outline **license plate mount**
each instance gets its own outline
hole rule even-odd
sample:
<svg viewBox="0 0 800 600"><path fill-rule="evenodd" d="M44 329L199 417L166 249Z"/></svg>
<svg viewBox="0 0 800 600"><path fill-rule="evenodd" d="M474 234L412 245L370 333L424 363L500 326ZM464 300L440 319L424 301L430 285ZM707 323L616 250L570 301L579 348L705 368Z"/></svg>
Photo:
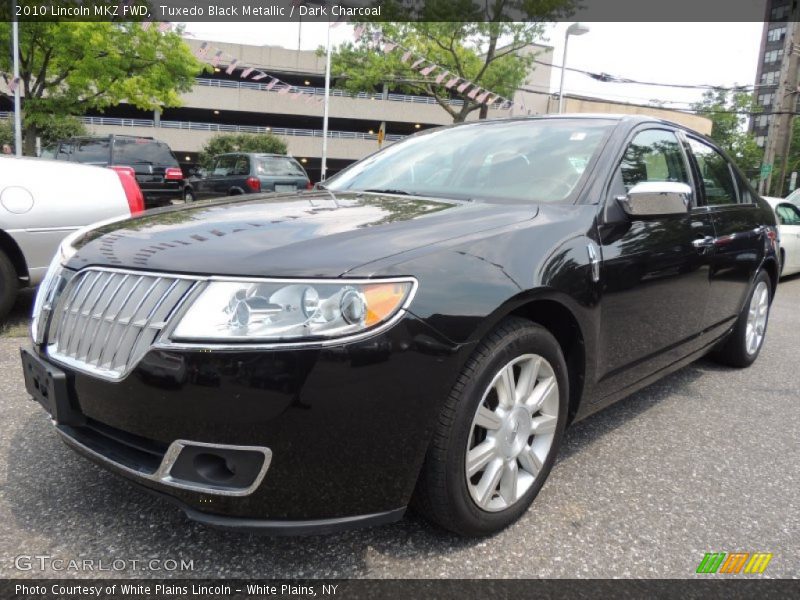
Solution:
<svg viewBox="0 0 800 600"><path fill-rule="evenodd" d="M84 416L73 408L70 402L70 396L66 373L54 366L44 361L25 348L20 348L21 357L25 383L27 391L51 416L57 423L69 425L82 425L86 422Z"/></svg>

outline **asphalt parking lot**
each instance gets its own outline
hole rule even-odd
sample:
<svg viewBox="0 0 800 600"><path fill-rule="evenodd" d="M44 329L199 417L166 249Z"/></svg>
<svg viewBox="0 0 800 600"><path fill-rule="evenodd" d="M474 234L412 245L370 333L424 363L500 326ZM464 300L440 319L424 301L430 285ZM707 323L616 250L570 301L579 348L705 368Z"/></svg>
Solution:
<svg viewBox="0 0 800 600"><path fill-rule="evenodd" d="M179 510L130 486L74 454L57 439L44 412L27 397L19 367L18 346L26 342L17 329L8 329L0 341L0 577L161 577L165 572L132 570L91 571L17 570L14 557L41 555L62 559L124 560L161 559L192 561L193 570L179 574L192 577L450 578L467 577L692 577L705 552L771 552L774 556L763 576L800 577L800 276L780 284L765 344L758 362L748 370L727 369L703 359L571 428L559 459L534 506L519 523L490 539L464 540L440 531L412 514L396 525L329 536L277 538L219 532L187 521Z"/></svg>

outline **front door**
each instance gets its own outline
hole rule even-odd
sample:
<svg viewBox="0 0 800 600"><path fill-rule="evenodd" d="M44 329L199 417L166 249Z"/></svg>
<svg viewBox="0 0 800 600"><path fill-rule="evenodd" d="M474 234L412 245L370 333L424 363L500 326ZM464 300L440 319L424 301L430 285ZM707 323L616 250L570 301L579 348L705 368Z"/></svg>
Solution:
<svg viewBox="0 0 800 600"><path fill-rule="evenodd" d="M693 201L685 214L641 217L628 216L619 206L618 199L639 182L681 182L693 185L686 155L675 133L668 129L646 129L638 131L630 141L614 174L608 195L602 224L599 229L603 258L600 338L602 346L598 367L601 378L598 399L626 388L645 376L670 364L690 351L692 341L701 330L701 320L709 289L708 259L704 250L697 248L693 242L714 235L710 219Z"/></svg>

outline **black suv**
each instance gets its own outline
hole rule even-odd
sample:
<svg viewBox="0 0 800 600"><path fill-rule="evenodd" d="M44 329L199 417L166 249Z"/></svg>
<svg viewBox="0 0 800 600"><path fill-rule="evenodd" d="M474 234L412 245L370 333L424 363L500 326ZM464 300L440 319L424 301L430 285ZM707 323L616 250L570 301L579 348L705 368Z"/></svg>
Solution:
<svg viewBox="0 0 800 600"><path fill-rule="evenodd" d="M109 167L130 167L135 173L136 179L144 195L146 206L150 207L167 204L173 199L183 199L184 175L174 154L166 143L147 137L115 135L101 137L79 137L62 140L46 153L55 159Z"/></svg>
<svg viewBox="0 0 800 600"><path fill-rule="evenodd" d="M260 153L240 153L224 153L215 157L211 170L207 172L201 171L198 177L186 182L185 187L185 198L187 202L199 199L270 191L279 192L291 192L311 188L310 179L302 166L296 159L285 155Z"/></svg>

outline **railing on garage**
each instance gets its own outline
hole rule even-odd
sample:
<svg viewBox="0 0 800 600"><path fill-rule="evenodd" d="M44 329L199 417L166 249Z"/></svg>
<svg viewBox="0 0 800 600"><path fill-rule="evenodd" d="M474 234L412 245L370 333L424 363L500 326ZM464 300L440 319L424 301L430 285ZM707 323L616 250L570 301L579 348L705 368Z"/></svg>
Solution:
<svg viewBox="0 0 800 600"><path fill-rule="evenodd" d="M274 127L243 125L231 125L227 124L160 120L160 128L220 132L271 133L277 135L299 137L322 137L322 130L310 129ZM106 117L79 117L82 122L91 125L101 125L123 127L156 127L155 120ZM328 131L328 138L348 139L377 140L377 134L370 133L343 131ZM397 141L403 139L405 135L395 134L387 134L385 138L388 141ZM6 119L11 118L12 112L0 112L0 119Z"/></svg>
<svg viewBox="0 0 800 600"><path fill-rule="evenodd" d="M201 86L238 89L247 89L278 92L274 89L267 90L267 83L248 81L239 81L202 78L196 78L196 84ZM437 105L438 103L434 97L391 93L385 98L390 101ZM348 97L360 99L371 99L378 100L383 99L382 93L372 93L366 92L352 93L342 89L332 88L329 96L338 97ZM325 89L321 87L305 86L292 86L293 90L313 95L324 96ZM448 99L448 104L455 107L463 106L463 99ZM489 108L499 108L501 102L496 102Z"/></svg>

